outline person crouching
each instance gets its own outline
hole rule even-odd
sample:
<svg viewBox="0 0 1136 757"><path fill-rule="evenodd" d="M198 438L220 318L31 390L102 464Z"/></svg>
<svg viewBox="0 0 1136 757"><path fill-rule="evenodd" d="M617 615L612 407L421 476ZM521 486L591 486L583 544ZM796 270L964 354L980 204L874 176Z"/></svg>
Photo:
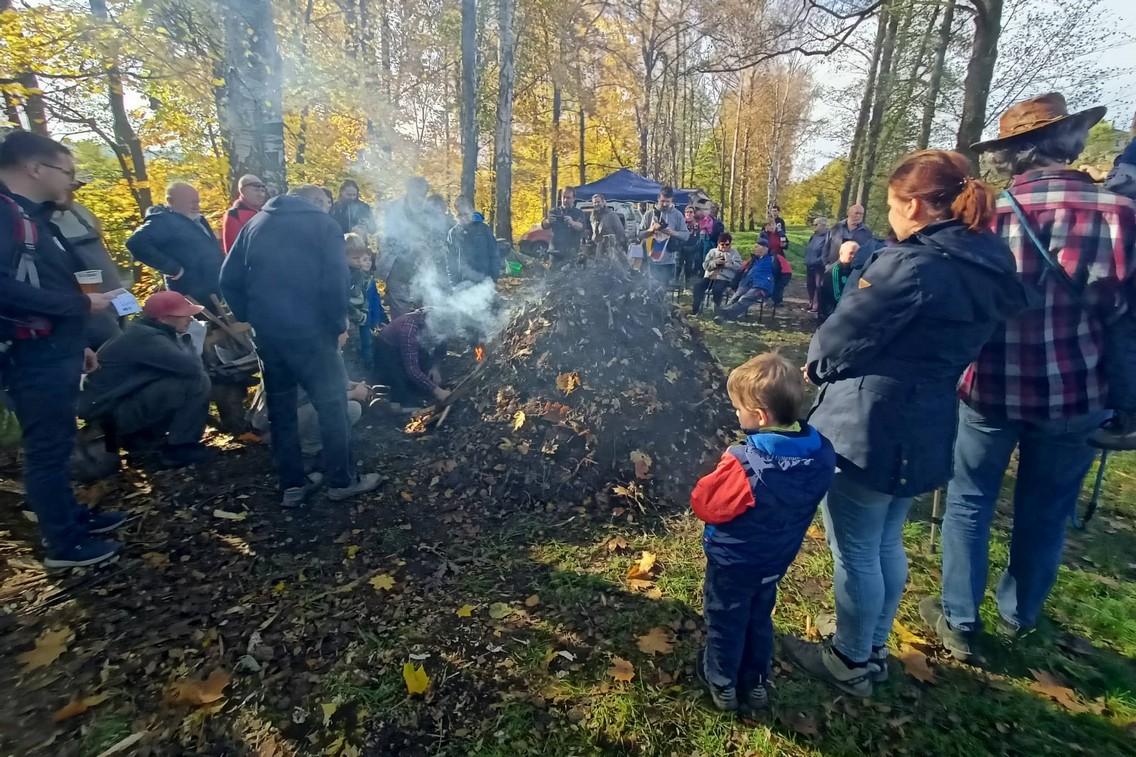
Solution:
<svg viewBox="0 0 1136 757"><path fill-rule="evenodd" d="M714 471L698 481L690 497L694 515L705 523L703 542L707 558L703 614L707 624L707 643L695 666L699 677L720 710L762 709L768 706L768 686L773 650L773 613L778 583L798 553L807 530L835 474L835 455L831 443L813 428L798 421L804 398L804 385L799 372L784 356L765 352L730 372L726 389L746 438L745 444L728 447Z"/></svg>
<svg viewBox="0 0 1136 757"><path fill-rule="evenodd" d="M102 425L110 437L130 448L139 448L155 443L160 445L160 463L167 467L181 467L209 461L213 454L200 443L207 420L211 386L199 351L195 349L187 331L191 320L204 309L175 291L159 291L146 301L141 315L129 324L123 334L107 342L98 351L99 368L88 376L80 401L80 415L88 422Z"/></svg>

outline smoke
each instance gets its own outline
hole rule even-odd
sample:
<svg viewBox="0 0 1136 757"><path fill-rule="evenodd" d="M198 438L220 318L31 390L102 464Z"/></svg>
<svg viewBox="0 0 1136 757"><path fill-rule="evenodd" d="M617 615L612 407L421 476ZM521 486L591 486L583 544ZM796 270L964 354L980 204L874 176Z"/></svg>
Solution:
<svg viewBox="0 0 1136 757"><path fill-rule="evenodd" d="M507 312L497 295L495 283L490 279L474 283L466 281L452 288L445 269L447 232L456 223L443 209L429 207L424 195L420 197L402 197L385 205L377 218L382 242L377 274L387 281L388 292L394 297L406 297L428 309L427 322L430 332L438 338L484 342L494 339L507 323Z"/></svg>

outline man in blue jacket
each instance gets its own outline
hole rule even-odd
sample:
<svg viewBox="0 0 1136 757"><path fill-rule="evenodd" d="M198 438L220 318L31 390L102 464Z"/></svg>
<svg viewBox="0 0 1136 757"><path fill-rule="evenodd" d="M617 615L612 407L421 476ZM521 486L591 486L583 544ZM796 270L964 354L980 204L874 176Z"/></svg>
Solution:
<svg viewBox="0 0 1136 757"><path fill-rule="evenodd" d="M235 316L253 327L263 371L268 412L273 435L272 445L285 507L302 506L308 494L298 427L298 386L304 389L318 414L322 440L322 463L330 500L340 501L377 488L378 474L356 475L352 461L346 392L347 380L339 349L347 336L349 275L341 229L328 213L330 202L321 188L306 184L272 200L242 229L222 267L220 286Z"/></svg>
<svg viewBox="0 0 1136 757"><path fill-rule="evenodd" d="M173 182L167 189L167 206L155 205L148 210L143 224L128 238L126 245L136 260L155 269L164 275L167 288L193 298L200 304L212 309L211 296L218 293L218 278L223 258L220 244L206 220L201 215L199 194L195 188L183 182Z"/></svg>
<svg viewBox="0 0 1136 757"><path fill-rule="evenodd" d="M48 138L17 129L0 141L0 373L20 424L25 455L24 469L27 506L37 522L46 545L45 568L61 568L92 565L113 557L120 547L116 542L98 538L120 526L126 519L121 513L95 513L78 505L70 484L69 463L76 434L76 410L82 373L98 366L93 351L85 350L85 329L88 313L105 311L119 291L84 294L73 275L86 267L50 219L54 211L69 205L77 171L69 150Z"/></svg>

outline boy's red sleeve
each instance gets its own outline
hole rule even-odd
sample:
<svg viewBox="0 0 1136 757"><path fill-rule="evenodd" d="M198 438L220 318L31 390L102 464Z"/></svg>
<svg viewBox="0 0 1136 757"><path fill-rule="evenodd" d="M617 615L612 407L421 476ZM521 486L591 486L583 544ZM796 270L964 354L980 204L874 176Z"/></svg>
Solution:
<svg viewBox="0 0 1136 757"><path fill-rule="evenodd" d="M755 505L755 500L744 471L739 461L728 452L723 455L714 471L699 480L692 491L691 504L694 514L705 523L716 525L731 521Z"/></svg>

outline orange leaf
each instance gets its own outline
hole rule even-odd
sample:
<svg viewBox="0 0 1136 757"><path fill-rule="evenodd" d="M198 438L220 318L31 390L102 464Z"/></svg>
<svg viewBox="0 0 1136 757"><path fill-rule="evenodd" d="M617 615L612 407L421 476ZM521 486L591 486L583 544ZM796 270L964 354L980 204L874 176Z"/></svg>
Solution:
<svg viewBox="0 0 1136 757"><path fill-rule="evenodd" d="M171 704L187 704L197 706L212 703L222 698L224 690L231 681L231 675L223 669L218 668L211 672L209 676L203 680L189 678L181 679L173 684L167 692L167 701Z"/></svg>
<svg viewBox="0 0 1136 757"><path fill-rule="evenodd" d="M1100 703L1095 702L1085 703L1080 700L1072 689L1063 685L1050 672L1031 669L1031 673L1036 681L1030 685L1030 689L1049 698L1070 712L1077 713L1092 712L1100 715L1104 708Z"/></svg>
<svg viewBox="0 0 1136 757"><path fill-rule="evenodd" d="M52 715L52 720L57 723L85 713L89 709L101 703L110 697L109 693L104 692L86 697L75 697L70 702L59 709Z"/></svg>
<svg viewBox="0 0 1136 757"><path fill-rule="evenodd" d="M629 682L634 679L635 673L633 665L627 660L617 656L612 656L612 667L608 669L607 675L620 682Z"/></svg>
<svg viewBox="0 0 1136 757"><path fill-rule="evenodd" d="M640 450L635 450L630 453L630 459L634 466L636 478L642 480L650 478L650 471L653 464L652 458L647 454Z"/></svg>
<svg viewBox="0 0 1136 757"><path fill-rule="evenodd" d="M565 395L569 395L581 385L581 380L578 372L569 372L559 374L556 380L556 385Z"/></svg>
<svg viewBox="0 0 1136 757"><path fill-rule="evenodd" d="M645 635L638 637L638 645L639 650L647 654L670 654L673 648L674 638L673 633L668 629L661 627L654 627Z"/></svg>
<svg viewBox="0 0 1136 757"><path fill-rule="evenodd" d="M935 683L935 672L929 667L927 656L918 650L904 644L900 646L898 658L903 665L906 673L916 679L929 684Z"/></svg>
<svg viewBox="0 0 1136 757"><path fill-rule="evenodd" d="M646 580L650 580L652 572L656 566L656 555L643 550L640 560L628 570L627 576L629 579Z"/></svg>
<svg viewBox="0 0 1136 757"><path fill-rule="evenodd" d="M44 631L36 640L34 649L17 655L17 660L22 663L25 672L49 665L65 652L74 635L69 626L58 629Z"/></svg>
<svg viewBox="0 0 1136 757"><path fill-rule="evenodd" d="M621 551L628 548L628 542L623 536L614 536L606 543L607 551L612 552Z"/></svg>

